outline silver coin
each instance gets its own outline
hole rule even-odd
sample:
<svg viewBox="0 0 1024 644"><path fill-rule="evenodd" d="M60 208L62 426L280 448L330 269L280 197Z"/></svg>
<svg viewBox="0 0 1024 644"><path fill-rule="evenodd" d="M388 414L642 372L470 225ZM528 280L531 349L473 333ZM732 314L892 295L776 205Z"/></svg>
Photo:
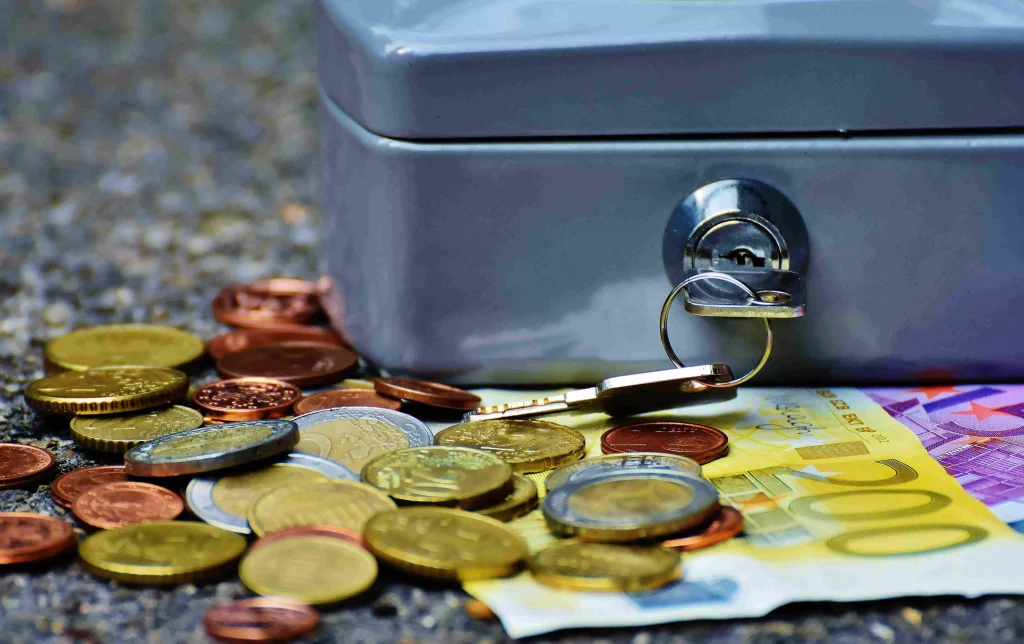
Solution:
<svg viewBox="0 0 1024 644"><path fill-rule="evenodd" d="M622 542L659 537L683 531L702 524L709 520L719 509L719 495L717 489L705 479L682 473L657 472L653 473L625 470L583 479L562 485L548 492L543 503L543 513L548 526L554 533L564 537L579 536L591 541ZM648 506L637 506L642 502L635 494L621 495L619 499L610 495L611 487L607 483L629 481L639 484L663 481L676 484L668 487L677 498L662 498L666 501L660 509L654 511Z"/></svg>
<svg viewBox="0 0 1024 644"><path fill-rule="evenodd" d="M551 490L564 484L619 471L636 471L646 473L660 472L679 473L701 476L701 465L691 458L671 454L652 452L632 452L619 454L609 454L577 461L561 467L551 472L543 482L547 490Z"/></svg>
<svg viewBox="0 0 1024 644"><path fill-rule="evenodd" d="M371 407L346 407L320 410L297 416L293 420L299 427L300 440L294 449L326 458L346 466L352 471L359 472L365 463L377 456L399 449L431 446L434 442L433 434L426 425L414 417L401 412Z"/></svg>
<svg viewBox="0 0 1024 644"><path fill-rule="evenodd" d="M193 479L186 488L186 502L193 513L207 523L223 529L242 534L252 534L246 515L247 507L258 497L274 488L294 484L295 480L289 480L289 470L300 469L310 470L332 479L340 479L358 482L359 477L346 467L328 459L300 452L293 452L284 459L261 470L217 477L202 477Z"/></svg>
<svg viewBox="0 0 1024 644"><path fill-rule="evenodd" d="M228 423L208 426L167 435L134 447L125 454L125 467L128 474L138 476L162 477L201 473L245 464L288 452L299 441L298 426L290 420L272 419Z"/></svg>

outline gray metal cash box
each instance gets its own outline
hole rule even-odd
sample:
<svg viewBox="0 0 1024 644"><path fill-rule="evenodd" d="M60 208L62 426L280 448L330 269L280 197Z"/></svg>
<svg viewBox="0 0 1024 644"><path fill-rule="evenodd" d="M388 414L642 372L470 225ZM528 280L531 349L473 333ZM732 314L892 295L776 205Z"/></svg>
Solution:
<svg viewBox="0 0 1024 644"><path fill-rule="evenodd" d="M721 270L764 294L781 294L775 353L757 382L879 382L1024 379L1024 3L1002 0L324 0L317 17L324 120L325 269L340 296L333 320L369 360L390 371L468 383L569 383L670 366L658 338L659 314L665 297L682 276ZM757 359L763 339L759 321L721 318L738 295L728 284L701 283L671 320L672 343L685 363L726 362L739 374Z"/></svg>

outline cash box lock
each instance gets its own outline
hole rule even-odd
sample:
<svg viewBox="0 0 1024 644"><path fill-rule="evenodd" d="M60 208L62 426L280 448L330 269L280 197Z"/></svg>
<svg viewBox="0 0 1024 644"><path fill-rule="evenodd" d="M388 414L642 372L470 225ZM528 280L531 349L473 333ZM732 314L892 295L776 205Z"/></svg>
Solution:
<svg viewBox="0 0 1024 644"><path fill-rule="evenodd" d="M687 311L698 316L791 318L803 316L806 308L805 278L808 260L807 232L797 209L781 192L763 182L747 179L727 179L708 184L689 195L673 212L664 236L663 257L666 270L673 283L679 283L697 274L708 272L724 273L745 284L759 297L755 300L724 280L705 280L692 282L683 292Z"/></svg>

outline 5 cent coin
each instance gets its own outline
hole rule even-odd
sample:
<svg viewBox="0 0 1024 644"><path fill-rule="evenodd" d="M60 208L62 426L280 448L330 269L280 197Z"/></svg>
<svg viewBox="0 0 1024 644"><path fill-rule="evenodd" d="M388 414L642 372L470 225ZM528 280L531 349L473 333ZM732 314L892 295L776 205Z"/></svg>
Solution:
<svg viewBox="0 0 1024 644"><path fill-rule="evenodd" d="M184 504L180 496L164 488L148 483L132 481L121 481L108 483L90 488L78 496L73 503L72 512L84 523L96 529L110 529L131 524L159 521L170 521L178 517L184 509Z"/></svg>
<svg viewBox="0 0 1024 644"><path fill-rule="evenodd" d="M229 354L217 361L217 373L224 378L260 377L276 379L300 387L317 387L337 383L358 366L358 358L356 354L340 346L314 343L288 342L279 344L253 347L235 353Z"/></svg>
<svg viewBox="0 0 1024 644"><path fill-rule="evenodd" d="M498 419L469 422L454 425L439 432L435 437L435 444L442 445L470 447L486 451L508 462L516 472L524 473L542 472L580 459L584 455L585 437L576 430L552 422L533 420L511 419Z"/></svg>
<svg viewBox="0 0 1024 644"><path fill-rule="evenodd" d="M59 555L75 547L76 541L71 524L57 518L40 514L19 512L0 513L0 565L29 563L51 558Z"/></svg>

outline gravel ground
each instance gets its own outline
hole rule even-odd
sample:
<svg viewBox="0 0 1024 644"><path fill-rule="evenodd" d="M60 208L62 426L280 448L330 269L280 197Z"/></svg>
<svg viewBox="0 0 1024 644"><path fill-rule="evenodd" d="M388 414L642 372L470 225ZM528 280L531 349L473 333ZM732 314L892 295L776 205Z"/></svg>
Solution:
<svg viewBox="0 0 1024 644"><path fill-rule="evenodd" d="M137 0L0 0L0 385L0 438L46 447L56 455L61 472L96 463L69 440L66 427L45 426L26 408L20 391L42 373L42 347L45 341L80 325L146 320L182 326L208 339L221 329L209 313L209 302L221 284L269 275L316 276L317 201L317 96L309 1L303 0L220 2ZM220 601L247 595L237 579L202 586L186 585L166 590L129 588L90 577L72 560L39 569L5 571L0 578L0 642L206 642L200 622L204 609ZM762 620L679 624L649 629L568 633L535 641L656 643L665 642L1019 642L1024 640L1024 613L1017 599L964 600L940 598L854 604L812 604L785 608ZM370 599L325 614L315 642L492 642L506 639L499 622L473 620L463 611L464 594L454 587L421 587L399 578L382 578ZM0 511L33 511L72 518L52 502L46 485L34 491L0 491Z"/></svg>

